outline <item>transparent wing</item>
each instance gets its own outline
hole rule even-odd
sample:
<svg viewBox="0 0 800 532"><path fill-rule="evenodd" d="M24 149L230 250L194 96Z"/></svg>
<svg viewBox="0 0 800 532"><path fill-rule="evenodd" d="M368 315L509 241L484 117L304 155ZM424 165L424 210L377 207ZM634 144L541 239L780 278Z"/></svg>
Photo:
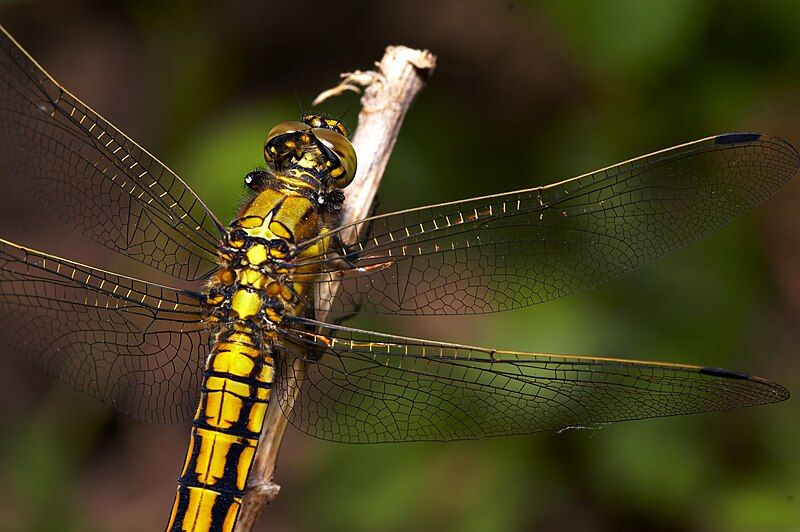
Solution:
<svg viewBox="0 0 800 532"><path fill-rule="evenodd" d="M783 401L789 393L781 386L753 376L715 368L630 360L513 352L426 341L298 320L299 329L284 331L277 397L292 424L309 435L340 442L386 442L470 439L517 434L620 421L730 409ZM320 326L320 334L310 331Z"/></svg>
<svg viewBox="0 0 800 532"><path fill-rule="evenodd" d="M32 191L50 212L87 236L109 248L180 279L198 280L215 268L215 251L220 235L220 223L189 187L167 167L63 88L32 59L4 29L0 26L0 175L13 179Z"/></svg>
<svg viewBox="0 0 800 532"><path fill-rule="evenodd" d="M336 301L328 301L335 312L345 314L359 308L366 312L418 315L475 314L523 307L594 287L647 261L670 252L714 230L770 196L788 182L799 170L800 158L793 147L780 139L763 135L745 133L716 136L677 146L549 186L419 208L373 217L337 230L343 241L354 231L369 235L346 254L346 262L337 257L312 257L296 265L318 264L324 274L315 282L342 281L342 288Z"/></svg>
<svg viewBox="0 0 800 532"><path fill-rule="evenodd" d="M201 322L199 301L194 294L109 273L0 240L0 336L21 354L33 358L49 372L76 388L98 398L124 412L144 421L170 422L184 419L191 414L198 397L203 362L208 348L207 332Z"/></svg>

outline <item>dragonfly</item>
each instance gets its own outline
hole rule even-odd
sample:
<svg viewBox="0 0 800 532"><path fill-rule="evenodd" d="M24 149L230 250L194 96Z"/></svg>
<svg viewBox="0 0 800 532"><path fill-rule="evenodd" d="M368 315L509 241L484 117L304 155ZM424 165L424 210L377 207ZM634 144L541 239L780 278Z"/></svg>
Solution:
<svg viewBox="0 0 800 532"><path fill-rule="evenodd" d="M55 81L3 28L0 43L0 172L5 180L24 185L41 207L85 238L138 265L126 272L103 269L0 238L0 337L21 356L29 357L54 376L140 420L157 423L193 419L189 443L167 530L228 531L235 526L268 404L275 400L293 426L312 436L337 442L362 443L459 440L559 430L569 427L732 409L785 401L786 388L760 377L728 369L664 362L509 351L379 333L343 325L343 318L358 313L428 316L483 314L525 307L589 289L696 240L768 198L791 180L800 167L799 153L783 139L756 133L728 133L690 142L546 186L375 215L351 224L339 225L346 188L357 176L357 156L340 121L313 115L274 126L263 145L266 165L243 177L249 197L230 223L225 226L180 177ZM323 309L331 319L317 319Z"/></svg>

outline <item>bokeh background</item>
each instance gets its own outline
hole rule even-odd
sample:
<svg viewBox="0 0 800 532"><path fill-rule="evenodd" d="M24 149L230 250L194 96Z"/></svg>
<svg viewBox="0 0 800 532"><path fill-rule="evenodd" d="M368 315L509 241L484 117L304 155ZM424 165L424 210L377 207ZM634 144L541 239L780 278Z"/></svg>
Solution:
<svg viewBox="0 0 800 532"><path fill-rule="evenodd" d="M264 133L277 121L297 118L317 93L335 84L340 71L369 68L389 43L429 48L438 55L439 67L408 116L380 192L381 211L549 183L654 150L715 133L742 130L768 131L800 145L800 2L739 2L679 0L534 2L465 0L384 2L247 1L166 3L134 0L118 3L36 1L2 2L0 21L59 81L176 170L223 219L229 218L243 194L241 177L259 163ZM289 429L276 478L283 488L279 498L263 512L259 530L311 531L492 530L675 530L800 531L800 414L796 397L782 404L742 411L618 424L602 429L459 443L348 446L319 441ZM600 288L531 309L460 320L370 321L383 330L515 349L635 357L730 367L773 378L800 396L800 183L795 183L749 215L693 245ZM17 353L5 352L0 379L0 530L160 531L166 521L190 425L142 425L48 377ZM322 108L355 126L359 98L348 95ZM3 224L36 224L36 218L19 220L4 213Z"/></svg>

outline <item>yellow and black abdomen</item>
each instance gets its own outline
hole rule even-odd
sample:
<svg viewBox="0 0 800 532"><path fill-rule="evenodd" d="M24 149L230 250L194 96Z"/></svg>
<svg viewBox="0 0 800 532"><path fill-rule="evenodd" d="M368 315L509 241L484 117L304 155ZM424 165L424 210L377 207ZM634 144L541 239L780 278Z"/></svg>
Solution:
<svg viewBox="0 0 800 532"><path fill-rule="evenodd" d="M204 371L201 398L193 423L189 448L179 483L167 531L229 531L233 529L245 490L247 477L254 457L270 395L274 369L268 346L262 345L247 325L233 323L226 326L218 334Z"/></svg>

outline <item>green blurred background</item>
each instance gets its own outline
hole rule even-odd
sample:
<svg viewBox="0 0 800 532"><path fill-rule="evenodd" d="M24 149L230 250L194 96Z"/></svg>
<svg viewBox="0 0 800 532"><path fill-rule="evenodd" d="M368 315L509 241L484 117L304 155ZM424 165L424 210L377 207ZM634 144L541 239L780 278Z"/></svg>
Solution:
<svg viewBox="0 0 800 532"><path fill-rule="evenodd" d="M543 3L522 1L284 2L175 3L132 1L119 3L35 1L3 3L0 21L57 79L176 170L224 220L244 196L240 179L259 162L264 133L277 121L295 119L316 94L336 83L339 72L369 68L389 43L429 48L438 55L439 67L407 118L380 193L381 211L549 183L654 150L715 133L740 130L768 131L800 145L800 2L582 1ZM399 531L404 530L681 530L800 531L800 415L795 398L779 405L733 412L618 424L608 428L460 443L349 446L322 442L290 429L279 462L280 497L263 512L259 530ZM530 309L461 320L369 321L382 330L514 349L636 357L730 367L773 378L800 394L800 276L800 185L795 183L752 213L698 243L598 289ZM0 386L0 530L162 530L185 451L189 425L142 425L52 380L13 352L4 354ZM359 99L347 95L322 109L355 126Z"/></svg>

